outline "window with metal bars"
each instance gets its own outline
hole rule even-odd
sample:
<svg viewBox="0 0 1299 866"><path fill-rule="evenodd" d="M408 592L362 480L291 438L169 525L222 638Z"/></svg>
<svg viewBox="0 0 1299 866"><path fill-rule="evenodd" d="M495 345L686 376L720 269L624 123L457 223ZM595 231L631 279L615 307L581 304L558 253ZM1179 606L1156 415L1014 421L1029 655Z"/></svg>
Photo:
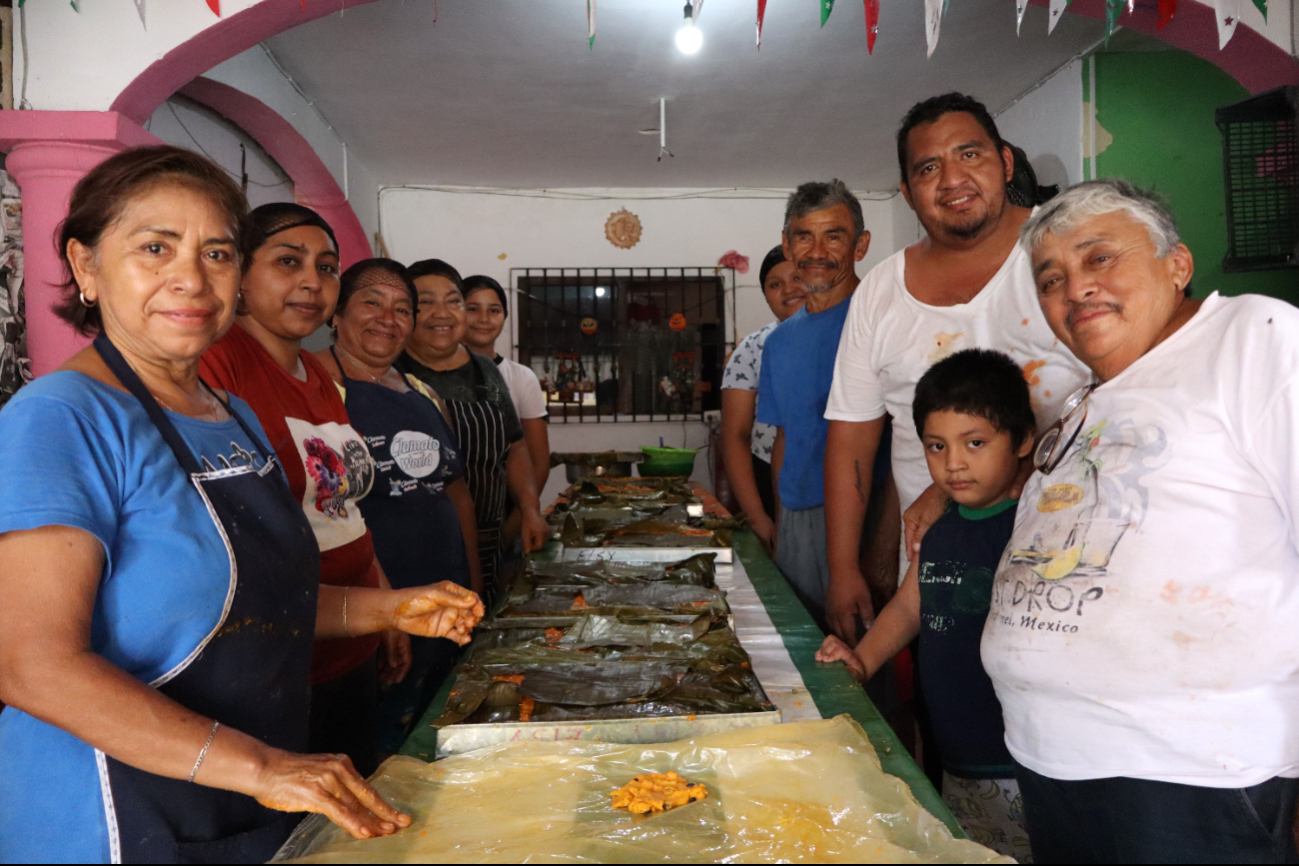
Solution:
<svg viewBox="0 0 1299 866"><path fill-rule="evenodd" d="M1223 136L1224 178L1229 249L1222 264L1226 273L1299 266L1299 121L1299 86L1280 87L1216 111L1216 122Z"/></svg>
<svg viewBox="0 0 1299 866"><path fill-rule="evenodd" d="M727 353L734 344L734 269L713 267L607 268L517 268L510 272L517 299L516 337L519 362L534 370L543 384L552 423L684 420L721 407L721 376ZM726 295L731 294L729 322Z"/></svg>

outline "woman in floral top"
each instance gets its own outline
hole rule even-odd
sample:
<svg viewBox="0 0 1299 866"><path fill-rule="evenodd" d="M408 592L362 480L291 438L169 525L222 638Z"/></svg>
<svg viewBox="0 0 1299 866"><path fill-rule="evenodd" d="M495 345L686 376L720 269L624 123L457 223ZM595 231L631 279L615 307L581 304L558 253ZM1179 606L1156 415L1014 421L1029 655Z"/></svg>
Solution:
<svg viewBox="0 0 1299 866"><path fill-rule="evenodd" d="M775 540L775 507L770 463L776 431L770 425L755 423L758 385L764 344L770 333L804 305L806 298L799 275L793 263L786 260L781 247L777 246L766 255L760 270L760 282L766 300L777 320L742 339L730 357L723 375L722 453L728 479L742 510L749 519L751 528L769 552Z"/></svg>

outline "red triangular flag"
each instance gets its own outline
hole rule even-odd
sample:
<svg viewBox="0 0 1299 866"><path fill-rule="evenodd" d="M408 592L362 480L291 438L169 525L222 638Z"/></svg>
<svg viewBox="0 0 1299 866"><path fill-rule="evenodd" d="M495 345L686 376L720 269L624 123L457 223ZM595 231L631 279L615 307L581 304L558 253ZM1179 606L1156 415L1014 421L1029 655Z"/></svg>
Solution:
<svg viewBox="0 0 1299 866"><path fill-rule="evenodd" d="M1177 4L1177 0L1158 0L1158 13L1157 30L1163 28L1171 19L1176 12Z"/></svg>
<svg viewBox="0 0 1299 866"><path fill-rule="evenodd" d="M757 46L760 51L761 39L761 35L767 0L757 0Z"/></svg>
<svg viewBox="0 0 1299 866"><path fill-rule="evenodd" d="M865 7L867 34L868 53L873 53L873 47L875 43L878 30L878 23L880 8L880 0L865 0Z"/></svg>
<svg viewBox="0 0 1299 866"><path fill-rule="evenodd" d="M207 0L207 4L213 13L220 17L220 0Z"/></svg>

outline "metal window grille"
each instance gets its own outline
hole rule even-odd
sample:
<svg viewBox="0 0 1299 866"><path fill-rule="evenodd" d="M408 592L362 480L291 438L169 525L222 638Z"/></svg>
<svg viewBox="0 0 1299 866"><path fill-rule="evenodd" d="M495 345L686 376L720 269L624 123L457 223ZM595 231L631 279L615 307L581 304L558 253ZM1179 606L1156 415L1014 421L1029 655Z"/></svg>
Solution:
<svg viewBox="0 0 1299 866"><path fill-rule="evenodd" d="M1299 103L1299 86L1281 87L1216 111L1215 118L1223 138L1224 174L1228 236L1228 250L1223 261L1224 272L1236 272L1299 266L1299 123L1295 122Z"/></svg>
<svg viewBox="0 0 1299 866"><path fill-rule="evenodd" d="M734 344L734 269L713 267L608 268L515 268L510 272L517 299L516 344L520 363L532 368L543 384L552 423L687 420L721 407L721 376L728 351Z"/></svg>

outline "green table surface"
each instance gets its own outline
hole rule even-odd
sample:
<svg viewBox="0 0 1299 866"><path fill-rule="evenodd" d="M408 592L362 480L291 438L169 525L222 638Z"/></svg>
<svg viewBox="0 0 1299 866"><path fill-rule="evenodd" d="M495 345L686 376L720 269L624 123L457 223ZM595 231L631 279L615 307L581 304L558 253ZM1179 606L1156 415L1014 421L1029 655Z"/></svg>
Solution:
<svg viewBox="0 0 1299 866"><path fill-rule="evenodd" d="M875 749L884 771L905 781L918 801L961 839L966 836L933 786L905 749L888 723L841 663L821 664L813 657L825 637L796 597L781 573L751 532L742 531L735 534L734 549L822 716L827 718L846 713L862 726ZM431 723L442 714L454 681L454 676L443 686L399 753L431 762L436 752L437 731ZM560 547L554 543L534 556L554 559Z"/></svg>

